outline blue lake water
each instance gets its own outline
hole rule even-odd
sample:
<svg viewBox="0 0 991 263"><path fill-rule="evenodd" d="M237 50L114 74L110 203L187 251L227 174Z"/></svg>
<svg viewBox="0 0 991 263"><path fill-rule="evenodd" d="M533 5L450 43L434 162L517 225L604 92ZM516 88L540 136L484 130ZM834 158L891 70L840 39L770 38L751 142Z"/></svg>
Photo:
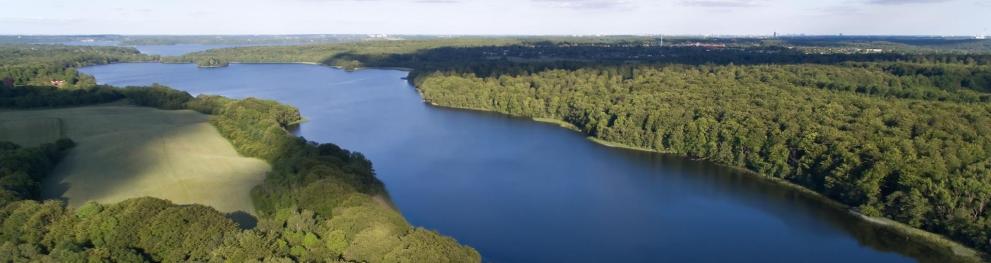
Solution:
<svg viewBox="0 0 991 263"><path fill-rule="evenodd" d="M171 45L144 45L130 46L145 54L165 56L179 56L191 53L214 49L246 46L248 45L226 45L204 44L175 44ZM74 46L123 46L117 41L71 41L58 43L59 44Z"/></svg>
<svg viewBox="0 0 991 263"><path fill-rule="evenodd" d="M151 55L172 56L180 56L185 54L213 49L234 47L238 47L235 45L217 45L195 44L176 44L172 45L143 45L133 46L142 53Z"/></svg>
<svg viewBox="0 0 991 263"><path fill-rule="evenodd" d="M71 46L116 46L120 43L117 41L83 41L79 40L81 41L75 41L61 42L60 44Z"/></svg>
<svg viewBox="0 0 991 263"><path fill-rule="evenodd" d="M844 210L832 207L798 192L734 170L699 161L663 155L608 148L590 142L577 133L556 126L494 114L437 108L424 104L403 71L373 69L347 72L323 66L292 64L233 64L229 67L204 69L188 64L131 63L86 67L81 71L95 76L100 83L122 86L159 83L196 94L217 94L236 98L253 97L272 99L298 107L308 121L296 132L313 141L330 142L364 153L373 162L379 178L384 182L395 204L411 223L439 231L479 250L487 262L884 262L945 261L928 248L853 217Z"/></svg>

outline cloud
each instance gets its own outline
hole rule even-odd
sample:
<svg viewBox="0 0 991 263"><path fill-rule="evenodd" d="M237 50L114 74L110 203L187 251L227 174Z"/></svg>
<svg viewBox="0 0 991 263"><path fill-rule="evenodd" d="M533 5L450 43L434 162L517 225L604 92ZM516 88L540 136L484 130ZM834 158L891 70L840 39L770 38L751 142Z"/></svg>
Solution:
<svg viewBox="0 0 991 263"><path fill-rule="evenodd" d="M370 3L407 3L430 4L455 4L465 2L462 0L295 0L293 1L306 2L347 2Z"/></svg>
<svg viewBox="0 0 991 263"><path fill-rule="evenodd" d="M892 5L913 4L924 4L941 3L953 1L954 0L869 0L868 3L882 5Z"/></svg>
<svg viewBox="0 0 991 263"><path fill-rule="evenodd" d="M864 14L864 10L860 7L856 7L847 5L838 5L834 6L830 6L812 9L816 15L827 16L839 16L860 15Z"/></svg>
<svg viewBox="0 0 991 263"><path fill-rule="evenodd" d="M553 7L577 9L592 9L596 10L611 9L628 9L633 7L633 2L626 0L532 0L533 2L545 4Z"/></svg>
<svg viewBox="0 0 991 263"><path fill-rule="evenodd" d="M381 0L296 0L294 1L305 2L378 2Z"/></svg>
<svg viewBox="0 0 991 263"><path fill-rule="evenodd" d="M714 8L733 8L750 7L754 7L763 5L764 0L686 0L681 2L684 5L701 7Z"/></svg>

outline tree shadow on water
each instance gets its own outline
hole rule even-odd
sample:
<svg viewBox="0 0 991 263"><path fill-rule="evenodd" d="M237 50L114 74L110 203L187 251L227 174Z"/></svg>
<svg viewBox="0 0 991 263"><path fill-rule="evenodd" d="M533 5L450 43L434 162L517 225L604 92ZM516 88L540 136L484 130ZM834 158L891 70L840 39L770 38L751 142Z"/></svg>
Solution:
<svg viewBox="0 0 991 263"><path fill-rule="evenodd" d="M237 223L240 228L245 229L251 229L255 228L258 222L257 218L249 213L242 211L234 211L236 212L226 213L225 216L230 219Z"/></svg>

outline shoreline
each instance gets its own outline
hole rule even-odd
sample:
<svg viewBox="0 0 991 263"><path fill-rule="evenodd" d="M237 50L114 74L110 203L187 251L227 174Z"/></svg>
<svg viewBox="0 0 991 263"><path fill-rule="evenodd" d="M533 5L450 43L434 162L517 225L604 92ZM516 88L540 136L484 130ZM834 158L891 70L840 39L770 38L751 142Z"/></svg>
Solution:
<svg viewBox="0 0 991 263"><path fill-rule="evenodd" d="M421 89L410 83L419 94L423 102L434 107L461 110L477 111L482 113L493 114L514 118L527 119L540 123L551 124L580 133L588 140L606 147L619 149L653 153L668 154L692 160L698 160L707 161L715 165L735 170L753 177L763 179L796 191L808 197L818 200L835 209L844 210L854 217L873 225L878 226L922 243L932 248L941 250L966 262L988 262L988 256L983 252L957 242L943 235L907 225L884 217L875 217L864 215L856 211L851 207L813 190L780 178L762 175L745 168L725 165L702 159L661 151L617 143L589 136L574 125L565 121L551 118L527 117L512 115L488 109L441 105L424 98ZM261 62L257 63L229 62L233 64L300 64L324 66L347 71L341 67L312 62ZM116 62L108 64L129 63L195 64L197 63L181 62L171 63L158 61L143 61L139 62ZM354 70L371 69L386 69L399 70L403 68L358 68Z"/></svg>
<svg viewBox="0 0 991 263"><path fill-rule="evenodd" d="M231 64L241 64L248 65L257 64L261 65L268 64L276 65L285 64L292 64L311 65L327 67L350 72L369 69L372 70L390 70L403 71L408 73L415 70L411 68L399 67L361 67L350 70L340 66L334 66L325 64L318 62L248 62L232 61L228 62L228 65L218 66L199 66L196 62L184 61L163 61L159 60L157 61L151 60L153 61L121 61L102 64L86 65L81 67L83 67L118 64L135 63L147 63L151 64L155 63L164 64L190 64L195 65L200 68L222 68L227 67Z"/></svg>
<svg viewBox="0 0 991 263"><path fill-rule="evenodd" d="M551 118L531 117L533 118L529 118L534 121L543 123L554 124L560 127L571 130L577 132L581 132L580 128L568 122L556 119Z"/></svg>
<svg viewBox="0 0 991 263"><path fill-rule="evenodd" d="M706 161L719 166L735 170L745 175L770 182L796 191L808 197L822 202L832 208L847 211L850 215L863 221L892 231L907 238L918 240L934 248L944 250L948 255L952 255L966 262L988 262L988 256L982 252L953 240L944 235L907 225L885 217L877 217L861 214L852 207L835 200L823 194L784 179L763 175L745 168L725 165L713 162L706 159L693 158L669 152L655 150L612 142L589 136L572 124L562 120L546 118L522 117L480 108L472 108L443 105L424 99L425 103L435 107L462 110L477 111L487 113L492 113L515 118L526 119L541 123L551 124L574 131L586 136L587 140L609 148L661 154L667 154L698 161Z"/></svg>

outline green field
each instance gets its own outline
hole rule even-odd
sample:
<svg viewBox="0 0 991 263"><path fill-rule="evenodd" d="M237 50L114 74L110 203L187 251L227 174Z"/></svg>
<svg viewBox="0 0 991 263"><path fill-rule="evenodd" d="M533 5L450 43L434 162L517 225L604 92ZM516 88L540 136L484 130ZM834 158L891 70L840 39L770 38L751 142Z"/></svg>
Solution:
<svg viewBox="0 0 991 263"><path fill-rule="evenodd" d="M42 198L64 198L70 207L77 207L89 201L109 203L142 196L149 196L167 199L180 204L197 203L211 206L223 212L245 211L252 214L254 210L249 194L250 189L261 182L270 167L265 161L240 156L233 147L209 122L209 116L188 110L167 111L150 108L116 105L101 105L88 107L36 110L0 111L0 140L6 140L25 145L35 145L54 140L63 136L74 140L77 144L60 163L43 184Z"/></svg>
<svg viewBox="0 0 991 263"><path fill-rule="evenodd" d="M0 140L10 141L26 147L30 147L37 146L44 143L49 143L61 138L61 120L57 118L34 118L30 119L0 119Z"/></svg>

